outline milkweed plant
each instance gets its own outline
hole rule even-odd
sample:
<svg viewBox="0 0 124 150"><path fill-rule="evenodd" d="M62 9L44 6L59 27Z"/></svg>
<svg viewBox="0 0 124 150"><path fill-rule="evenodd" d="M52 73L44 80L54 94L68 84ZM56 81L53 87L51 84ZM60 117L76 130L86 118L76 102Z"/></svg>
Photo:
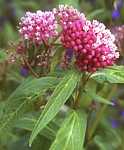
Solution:
<svg viewBox="0 0 124 150"><path fill-rule="evenodd" d="M21 69L20 73L25 78L23 81L8 98L3 108L2 116L0 122L0 132L4 133L9 131L24 130L30 133L29 140L29 147L32 147L35 142L44 137L46 142L43 145L47 146L47 148L40 147L39 149L46 150L87 150L92 149L109 150L112 148L103 148L103 144L109 142L104 140L111 133L110 141L113 139L119 142L113 145L111 142L108 144L113 146L113 149L119 147L121 143L120 139L116 140L117 134L112 129L110 122L105 114L108 111L114 107L116 102L112 100L118 84L124 83L124 67L116 64L119 59L119 52L115 42L115 37L105 25L97 20L90 20L81 12L71 6L65 5L59 5L58 7L48 11L43 11L39 10L35 12L26 12L20 20L18 25L19 39L15 47L15 51L11 55L8 51L8 63L18 63ZM113 126L117 124L112 121ZM105 124L103 121L107 120Z"/></svg>

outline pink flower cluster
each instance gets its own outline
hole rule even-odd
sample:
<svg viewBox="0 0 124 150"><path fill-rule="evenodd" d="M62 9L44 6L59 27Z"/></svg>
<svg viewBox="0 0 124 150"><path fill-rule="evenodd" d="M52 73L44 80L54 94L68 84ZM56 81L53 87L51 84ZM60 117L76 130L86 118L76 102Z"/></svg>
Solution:
<svg viewBox="0 0 124 150"><path fill-rule="evenodd" d="M80 18L74 21L67 23L67 19L66 22L66 29L64 24L63 29L63 31L61 36L61 40L65 48L72 48L74 52L75 56L75 63L79 70L84 71L93 72L100 68L104 68L104 67L112 65L119 56L119 53L117 52L117 48L115 44L114 43L115 39L114 37L108 29L106 29L105 25L95 20L92 21L92 22L88 20L84 18L84 19ZM64 20L65 16L62 17L64 18L60 20ZM65 11L64 8L63 11Z"/></svg>
<svg viewBox="0 0 124 150"><path fill-rule="evenodd" d="M104 24L99 22L95 20L91 21L87 20L84 14L77 11L77 10L70 6L65 5L61 5L57 8L54 8L53 11L45 11L47 12L38 11L35 13L27 12L25 16L21 18L20 27L19 33L22 35L24 39L28 39L37 43L42 43L43 41L48 42L49 38L51 38L57 36L57 26L60 25L62 30L60 36L62 45L66 48L72 49L75 57L75 63L77 67L80 71L84 71L93 72L99 69L99 68L103 68L112 65L119 56L116 45L114 44L115 40L114 36L111 33L105 26Z"/></svg>
<svg viewBox="0 0 124 150"><path fill-rule="evenodd" d="M74 21L79 20L83 20L81 21L86 20L86 19L84 14L79 12L78 10L73 8L72 6L64 5L59 5L59 7L58 8L54 8L53 11L53 12L57 18L58 19L58 23L60 24L62 28L66 29L66 28L68 24L72 24Z"/></svg>
<svg viewBox="0 0 124 150"><path fill-rule="evenodd" d="M40 10L35 13L27 12L24 17L21 18L21 22L19 24L19 29L20 27L19 31L21 35L24 39L27 39L32 41L36 43L42 43L43 41L47 41L48 39L56 36L57 34L56 27L57 29L57 22L56 22L54 14L50 11L41 12L43 11L40 11Z"/></svg>

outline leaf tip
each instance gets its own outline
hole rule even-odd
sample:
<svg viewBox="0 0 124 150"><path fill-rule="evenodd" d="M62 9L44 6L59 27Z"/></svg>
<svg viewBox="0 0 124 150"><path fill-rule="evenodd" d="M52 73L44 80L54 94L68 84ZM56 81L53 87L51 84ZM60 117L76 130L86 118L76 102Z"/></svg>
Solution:
<svg viewBox="0 0 124 150"><path fill-rule="evenodd" d="M31 138L30 136L29 143L29 147L31 147L33 142L32 136Z"/></svg>

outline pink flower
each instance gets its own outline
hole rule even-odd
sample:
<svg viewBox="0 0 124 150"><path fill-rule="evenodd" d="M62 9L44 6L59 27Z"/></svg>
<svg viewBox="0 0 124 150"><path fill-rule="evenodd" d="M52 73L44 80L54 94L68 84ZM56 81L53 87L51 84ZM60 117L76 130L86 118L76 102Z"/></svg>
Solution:
<svg viewBox="0 0 124 150"><path fill-rule="evenodd" d="M53 13L54 12L49 11L45 11L45 12L39 10L39 11L35 12L37 13L26 12L25 16L21 18L21 20L19 24L19 29L20 27L19 31L21 36L25 39L30 40L37 43L42 43L44 41L48 41L49 39L50 38L55 37L57 34L56 30L57 26L57 21L56 23L55 17Z"/></svg>
<svg viewBox="0 0 124 150"><path fill-rule="evenodd" d="M54 13L58 20L60 25L61 25L62 28L66 29L67 25L68 24L72 24L72 22L73 22L80 19L80 20L84 21L82 20L86 20L85 15L84 14L79 12L78 10L73 8L72 6L64 5L59 5L59 6L56 10L56 8L53 9L53 13Z"/></svg>
<svg viewBox="0 0 124 150"><path fill-rule="evenodd" d="M92 21L92 22L86 19L84 14L79 12L78 10L73 8L73 7L65 5L58 5L60 6L56 9L55 7L53 11L49 11L41 12L43 11L38 11L35 13L27 12L24 17L21 18L21 21L19 25L20 29L19 31L22 37L36 43L36 44L40 44L43 42L49 42L50 39L57 36L57 26L59 25L61 26L61 30L60 35L61 41L64 47L68 49L68 48L73 50L73 53L75 57L75 63L77 67L80 71L84 71L93 72L99 69L99 68L103 68L114 64L115 61L119 56L116 45L114 44L115 40L114 36L111 34L110 30L106 29L105 25L95 20Z"/></svg>
<svg viewBox="0 0 124 150"><path fill-rule="evenodd" d="M117 48L115 44L114 43L115 39L114 37L108 29L106 29L105 25L95 20L94 20L91 22L87 20L84 21L80 20L76 20L71 24L67 24L66 28L64 29L61 37L61 40L63 44L66 48L71 48L74 50L75 56L76 61L75 62L79 70L84 71L93 72L100 68L106 67L112 65L119 56L119 53L117 52Z"/></svg>

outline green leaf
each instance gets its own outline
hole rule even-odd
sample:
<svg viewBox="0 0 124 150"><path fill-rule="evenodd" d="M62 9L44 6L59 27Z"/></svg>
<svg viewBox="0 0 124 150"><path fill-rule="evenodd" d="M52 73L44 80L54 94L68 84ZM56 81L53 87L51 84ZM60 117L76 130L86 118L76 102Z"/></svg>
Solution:
<svg viewBox="0 0 124 150"><path fill-rule="evenodd" d="M38 120L35 125L33 130L29 141L29 142L30 147L33 141L41 130L52 120L59 111L60 109L68 99L71 95L75 88L79 79L79 74L75 72L70 71L70 73L68 73L58 85L55 89L52 95L48 101L48 102L45 107Z"/></svg>
<svg viewBox="0 0 124 150"><path fill-rule="evenodd" d="M8 22L8 23L4 25L4 30L3 31L6 41L13 41L18 39L17 33L15 31L12 26L10 22Z"/></svg>
<svg viewBox="0 0 124 150"><path fill-rule="evenodd" d="M115 66L111 67L98 71L91 76L91 78L95 79L96 81L101 83L105 82L114 83L124 83L124 66Z"/></svg>
<svg viewBox="0 0 124 150"><path fill-rule="evenodd" d="M7 56L6 52L4 50L0 50L0 62L2 62L6 60Z"/></svg>
<svg viewBox="0 0 124 150"><path fill-rule="evenodd" d="M15 127L21 129L27 130L28 131L32 131L35 124L37 120L37 117L31 116L27 115L29 116L26 116L22 118L21 118L17 121L16 122L14 126ZM52 120L54 121L50 122L50 124L49 124L42 130L43 131L38 134L42 135L48 139L53 140L55 137L56 133L59 128L59 126L60 125L56 124L56 120Z"/></svg>
<svg viewBox="0 0 124 150"><path fill-rule="evenodd" d="M94 92L88 89L85 90L87 95L89 96L95 101L106 104L113 105L113 103L106 99L98 95Z"/></svg>
<svg viewBox="0 0 124 150"><path fill-rule="evenodd" d="M98 146L100 150L114 150L118 149L122 142L122 140L120 136L116 131L115 129L111 129L111 127L107 128L109 129L105 129L105 131L103 135L96 135L93 140L94 140L94 143Z"/></svg>
<svg viewBox="0 0 124 150"><path fill-rule="evenodd" d="M85 137L86 127L87 122L86 115L84 112L79 112L73 111L63 123L62 127L61 127L56 136L56 138L51 147L50 150L59 150L57 149L62 150L82 150L83 148L84 141Z"/></svg>
<svg viewBox="0 0 124 150"><path fill-rule="evenodd" d="M8 99L8 101L12 102L13 99L13 102L16 98L16 102L19 97L19 99L23 98L21 99L25 98L29 98L30 99L35 96L39 96L43 94L47 89L55 87L58 84L59 80L57 78L53 77L44 77L36 79L29 78L23 81L23 83L12 93Z"/></svg>
<svg viewBox="0 0 124 150"><path fill-rule="evenodd" d="M47 89L55 87L58 83L58 82L57 78L53 77L42 77L44 78L34 79L28 79L24 80L24 82L11 94L6 102L4 109L4 114L1 119L0 123L2 124L0 128L0 130L1 130L6 127L10 122L11 124L13 119L14 120L21 115L24 114L25 110L31 105L28 104L30 104L39 97L44 94L44 93Z"/></svg>
<svg viewBox="0 0 124 150"><path fill-rule="evenodd" d="M19 1L19 5L24 9L29 8L33 10L41 9L40 8L39 3L37 3L34 1Z"/></svg>
<svg viewBox="0 0 124 150"><path fill-rule="evenodd" d="M79 0L56 0L58 1L57 4L61 4L68 5L72 6L76 8L79 8L78 1Z"/></svg>
<svg viewBox="0 0 124 150"><path fill-rule="evenodd" d="M111 144L106 143L103 139L103 138L99 136L95 136L94 141L98 147L99 148L101 149L99 150L108 150L106 149L112 150L112 148Z"/></svg>
<svg viewBox="0 0 124 150"><path fill-rule="evenodd" d="M94 19L94 17L96 17L97 15L97 17L106 12L105 11L104 9L98 9L92 12L93 13L88 14L87 18L90 19Z"/></svg>

